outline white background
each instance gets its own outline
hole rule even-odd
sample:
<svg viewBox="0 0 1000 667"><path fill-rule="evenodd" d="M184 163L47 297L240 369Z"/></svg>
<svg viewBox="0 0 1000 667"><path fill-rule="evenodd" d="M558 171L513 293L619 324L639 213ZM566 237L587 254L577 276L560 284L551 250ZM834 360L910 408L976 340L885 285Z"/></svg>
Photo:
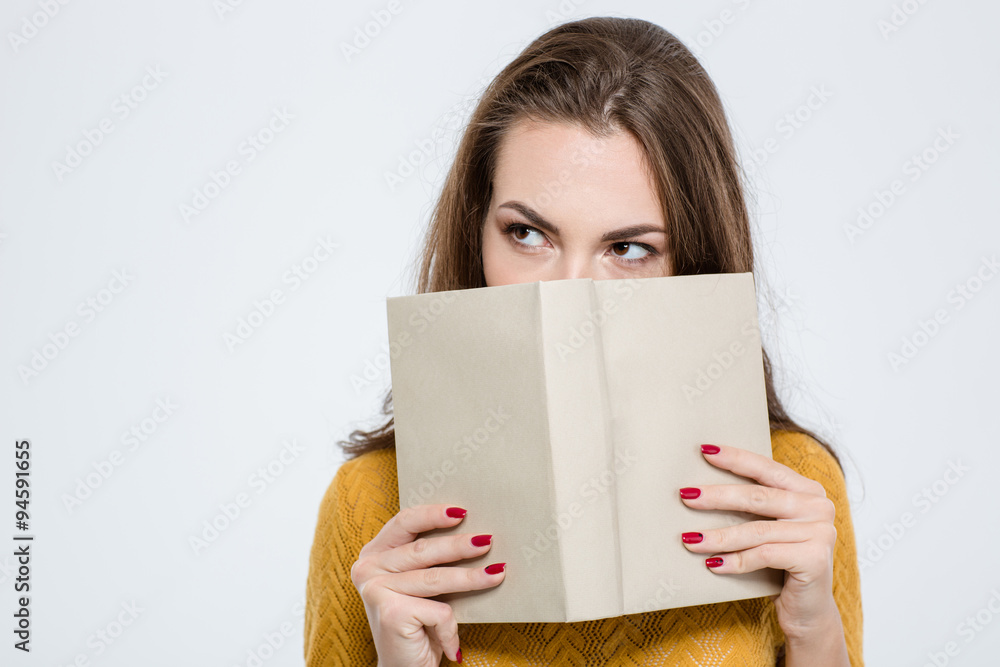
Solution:
<svg viewBox="0 0 1000 667"><path fill-rule="evenodd" d="M334 442L375 414L388 379L385 363L385 297L412 291L408 270L462 125L481 88L532 39L562 20L608 14L641 17L667 28L698 51L724 99L745 163L766 144L773 149L754 179L758 261L778 307L760 316L778 342L781 390L793 415L835 442L847 468L863 574L867 663L921 665L955 641L948 665L991 665L1000 647L1000 621L986 605L1000 589L994 512L998 509L997 343L1000 284L983 260L997 257L998 46L992 31L1000 17L996 3L959 2L879 2L806 3L786 1L506 3L408 2L349 60L342 50L386 3L245 2L233 7L211 2L50 2L4 2L0 56L0 458L0 612L9 628L14 607L13 442L24 437L32 442L32 654L22 655L5 628L2 664L68 665L82 655L100 665L245 665L267 635L291 622L292 632L266 666L302 663L301 606L318 503L342 458ZM285 298L245 342L230 349L224 338L276 288ZM189 540L242 492L251 503L197 554ZM232 159L240 169L197 215L181 214ZM132 602L142 611L110 646L95 639ZM895 179L899 193L860 234L848 238L861 206L877 211ZM385 180L411 156L420 165L393 188ZM326 261L308 262L321 237L339 246ZM144 422L149 434L131 451L121 435ZM297 264L316 269L297 288L284 276ZM151 421L159 398L177 405L165 422ZM69 170L54 167L82 142L85 155ZM904 337L920 345L895 369L889 353L902 354ZM97 487L70 508L66 502L89 477ZM946 319L928 336L920 326L940 309ZM271 140L248 160L247 136ZM280 473L261 485L255 471L270 464ZM956 285L980 289L959 308ZM913 171L912 157L929 149L927 170ZM292 118L269 136L274 109ZM19 371L47 350L37 375ZM302 450L275 464L285 441ZM113 130L87 147L105 118ZM52 348L71 322L79 334ZM85 300L97 299L102 310L90 319ZM784 117L797 113L802 122L790 133ZM978 613L981 626L961 625Z"/></svg>

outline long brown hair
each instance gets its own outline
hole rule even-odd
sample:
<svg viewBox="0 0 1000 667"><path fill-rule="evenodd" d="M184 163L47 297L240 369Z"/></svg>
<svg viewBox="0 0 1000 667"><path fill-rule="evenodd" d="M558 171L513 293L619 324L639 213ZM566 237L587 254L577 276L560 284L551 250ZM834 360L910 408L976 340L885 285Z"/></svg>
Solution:
<svg viewBox="0 0 1000 667"><path fill-rule="evenodd" d="M667 226L672 275L752 272L754 267L750 225L743 185L743 175L718 91L697 59L674 35L654 24L633 18L593 17L558 25L535 40L490 83L473 112L432 215L422 254L417 287L418 293L486 287L482 261L482 231L491 199L493 176L502 139L521 120L577 124L600 138L622 131L631 132L644 149L658 189ZM371 430L355 430L342 444L349 458L395 445L391 387L383 402L384 423ZM840 463L829 444L791 419L774 390L770 358L762 349L770 428L807 434L825 447Z"/></svg>

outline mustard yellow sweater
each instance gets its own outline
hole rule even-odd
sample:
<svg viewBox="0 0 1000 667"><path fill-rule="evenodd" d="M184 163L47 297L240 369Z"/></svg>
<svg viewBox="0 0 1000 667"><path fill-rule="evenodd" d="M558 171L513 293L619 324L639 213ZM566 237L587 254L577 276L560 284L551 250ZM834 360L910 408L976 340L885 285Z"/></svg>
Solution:
<svg viewBox="0 0 1000 667"><path fill-rule="evenodd" d="M769 597L689 607L584 622L564 623L459 624L459 634L464 666L609 665L737 665L774 667L785 640ZM350 569L363 547L399 509L395 449L367 453L340 466L322 501L310 559L305 608L305 657L308 667L376 665L377 657L362 601L350 578ZM773 459L822 484L836 507L837 540L834 567L833 594L841 614L852 667L862 667L862 613L859 573L852 520L842 472L830 454L813 439L799 433L776 431L772 433ZM445 657L441 664L453 664Z"/></svg>

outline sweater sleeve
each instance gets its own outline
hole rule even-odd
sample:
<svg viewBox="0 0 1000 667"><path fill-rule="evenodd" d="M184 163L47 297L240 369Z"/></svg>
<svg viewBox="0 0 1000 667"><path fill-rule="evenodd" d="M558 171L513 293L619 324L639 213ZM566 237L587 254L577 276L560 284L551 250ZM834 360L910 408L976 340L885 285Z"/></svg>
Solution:
<svg viewBox="0 0 1000 667"><path fill-rule="evenodd" d="M822 484L828 497L835 505L835 526L837 533L833 570L833 595L841 616L851 667L864 667L862 633L863 620L860 585L860 576L854 531L845 479L842 470L832 455L814 439L802 433L782 432L772 437L773 458L803 475Z"/></svg>
<svg viewBox="0 0 1000 667"><path fill-rule="evenodd" d="M313 545L311 549L307 582L304 627L304 652L306 667L349 666L374 666L378 661L363 603L351 579L350 570L366 540L362 526L367 518L365 496L379 490L380 484L367 485L366 461L355 459L341 465L321 501Z"/></svg>

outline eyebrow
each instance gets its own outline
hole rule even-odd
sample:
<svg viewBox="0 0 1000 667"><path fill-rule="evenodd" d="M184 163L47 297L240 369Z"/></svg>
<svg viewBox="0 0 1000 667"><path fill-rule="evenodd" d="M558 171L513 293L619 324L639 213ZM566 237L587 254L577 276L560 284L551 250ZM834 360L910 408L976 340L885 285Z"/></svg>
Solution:
<svg viewBox="0 0 1000 667"><path fill-rule="evenodd" d="M560 235L558 227L541 217L536 211L519 201L509 201L498 206L498 208L509 208L515 210L528 219L531 224L556 236ZM652 232L666 233L664 229L651 224L637 224L606 232L601 238L601 242L617 241L630 238Z"/></svg>

